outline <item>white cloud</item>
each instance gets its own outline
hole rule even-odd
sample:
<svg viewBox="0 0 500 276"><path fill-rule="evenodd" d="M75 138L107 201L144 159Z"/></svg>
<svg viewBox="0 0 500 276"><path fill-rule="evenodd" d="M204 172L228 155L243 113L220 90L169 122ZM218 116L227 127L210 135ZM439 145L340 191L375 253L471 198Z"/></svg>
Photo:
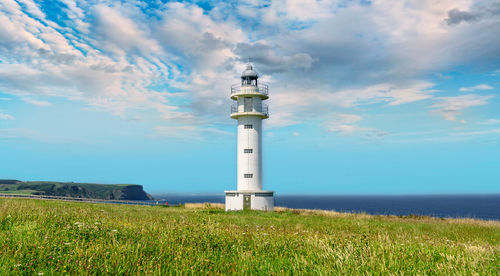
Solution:
<svg viewBox="0 0 500 276"><path fill-rule="evenodd" d="M3 113L0 113L0 120L14 120L14 117L12 115Z"/></svg>
<svg viewBox="0 0 500 276"><path fill-rule="evenodd" d="M359 115L355 114L338 114L338 121L342 123L349 124L355 123L362 120L364 119Z"/></svg>
<svg viewBox="0 0 500 276"><path fill-rule="evenodd" d="M435 85L429 82L422 81L418 81L407 85L396 85L388 83L384 83L366 87L361 89L352 89L346 90L333 94L337 101L341 103L345 106L352 106L366 104L370 104L382 102L386 102L388 105L393 106L419 101L431 98L433 93L437 91L429 89Z"/></svg>
<svg viewBox="0 0 500 276"><path fill-rule="evenodd" d="M497 128L493 129L481 130L475 131L461 132L451 133L452 136L480 136L494 134L500 134L500 128Z"/></svg>
<svg viewBox="0 0 500 276"><path fill-rule="evenodd" d="M238 43L236 46L235 53L241 57L251 57L252 61L256 62L260 65L259 69L269 74L274 73L291 72L299 70L302 71L308 71L317 60L312 58L310 54L301 52L288 55L284 55L276 52L276 49L265 41L259 41L254 43Z"/></svg>
<svg viewBox="0 0 500 276"><path fill-rule="evenodd" d="M443 116L447 120L455 121L457 115L461 114L462 110L471 107L485 105L487 104L489 99L494 97L491 95L486 95L468 94L466 95L455 96L445 97L441 97L435 98L440 101L430 107L434 109L433 112L437 113Z"/></svg>
<svg viewBox="0 0 500 276"><path fill-rule="evenodd" d="M27 97L25 97L21 99L27 103L42 107L51 106L51 103L47 101L42 101Z"/></svg>
<svg viewBox="0 0 500 276"><path fill-rule="evenodd" d="M23 128L10 128L8 129L0 129L0 139L9 139L26 138L39 137L38 133L32 130Z"/></svg>
<svg viewBox="0 0 500 276"><path fill-rule="evenodd" d="M303 123L307 120L322 117L326 114L341 109L348 109L361 106L384 103L390 106L395 106L428 99L431 99L436 90L431 89L435 84L423 81L417 81L406 85L394 85L387 83L378 84L361 88L332 91L330 87L326 86L309 87L309 83L295 86L284 84L277 84L280 88L275 92L271 89L270 101L271 111L268 125L272 128Z"/></svg>
<svg viewBox="0 0 500 276"><path fill-rule="evenodd" d="M334 117L328 121L324 125L324 130L327 132L331 132L338 133L342 135L348 135L361 134L369 138L380 137L388 135L388 133L375 128L364 127L354 124L364 119L360 115L354 114L337 114L332 116Z"/></svg>
<svg viewBox="0 0 500 276"><path fill-rule="evenodd" d="M22 139L38 141L46 143L69 143L73 144L92 143L107 143L111 145L112 141L88 139L77 136L73 136L65 134L57 134L45 133L37 131L32 129L26 128L0 128L0 139L11 139L15 140Z"/></svg>
<svg viewBox="0 0 500 276"><path fill-rule="evenodd" d="M26 102L41 106L49 106L50 102L36 100L36 96L53 97L63 97L76 101L82 101L93 109L104 110L118 116L129 117L128 113L146 109L158 110L161 117L168 117L168 113L178 108L169 104L166 94L147 88L152 85L163 85L170 74L168 62L163 62L159 57L167 57L156 40L149 38L145 33L152 33L145 26L145 18L135 21L131 17L141 13L139 9L132 6L123 7L119 5L106 6L98 5L84 12L75 2L67 0L68 10L71 14L71 18L78 19L80 33L65 29L54 22L44 21L46 25L41 24L39 20L47 20L42 18L33 18L31 13L24 13L21 7L14 1L7 1L0 5L0 19L2 26L6 26L0 33L0 57L6 57L0 67L0 89L7 93L17 95ZM101 16L104 11L107 16ZM86 33L91 29L93 33Z"/></svg>
<svg viewBox="0 0 500 276"><path fill-rule="evenodd" d="M487 120L486 120L482 122L478 123L480 124L487 125L491 125L500 124L500 119L489 119Z"/></svg>
<svg viewBox="0 0 500 276"><path fill-rule="evenodd" d="M495 88L487 84L480 84L475 86L469 87L463 87L459 89L459 91L464 92L469 92L479 90L491 90Z"/></svg>
<svg viewBox="0 0 500 276"><path fill-rule="evenodd" d="M277 128L292 125L299 124L303 122L295 118L296 115L292 112L288 111L287 112L285 108L282 109L271 107L272 108L269 119L264 121L264 126L267 128Z"/></svg>
<svg viewBox="0 0 500 276"><path fill-rule="evenodd" d="M204 140L206 135L215 134L220 137L223 136L232 136L233 133L220 130L213 128L205 127L201 127L186 125L171 125L169 126L158 126L154 127L154 133L153 137L157 138L180 139L189 141L194 140Z"/></svg>
<svg viewBox="0 0 500 276"><path fill-rule="evenodd" d="M143 14L141 14L138 8L133 8L116 5L112 7L102 4L93 7L92 10L95 16L96 23L94 27L96 34L98 34L100 39L96 41L100 46L110 51L119 56L122 55L138 53L148 56L154 53L158 53L162 51L158 42L147 35L152 32L146 24L140 24L146 21ZM139 17L138 19L133 17Z"/></svg>
<svg viewBox="0 0 500 276"><path fill-rule="evenodd" d="M300 134L299 132L293 132L293 136L297 137L301 135Z"/></svg>
<svg viewBox="0 0 500 276"><path fill-rule="evenodd" d="M404 144L413 143L444 143L455 142L472 141L472 140L476 143L481 143L491 141L498 144L498 134L500 134L500 128L496 128L494 129L471 130L469 131L449 131L445 130L435 131L418 132L406 133L397 133L391 134L391 143L406 143ZM478 140L479 137L482 140Z"/></svg>
<svg viewBox="0 0 500 276"><path fill-rule="evenodd" d="M479 14L478 10L490 10L494 3L469 0L444 0L437 3L431 0L397 2L386 0L373 1L366 5L355 2L333 1L247 1L235 4L215 3L212 10L204 10L196 4L169 2L151 10L145 3L111 1L101 2L97 5L83 1L65 0L64 11L69 19L47 19L38 2L5 0L0 3L0 89L33 104L49 105L51 97L61 97L80 102L92 109L103 110L124 118L137 117L145 111L156 111L153 120L161 119L170 123L175 122L194 128L213 128L217 125L230 123L228 116L228 86L237 81L245 59L250 54L263 75L262 80L271 84L270 104L271 116L266 125L273 128L302 123L310 119L323 119L326 114L362 106L382 104L387 108L432 99L441 101L432 108L450 120L469 105L441 97L436 98L434 84L425 80L428 76L464 63L477 68L488 68L499 61L498 42L499 18L485 11L477 20L467 20L464 13ZM339 133L362 132L363 128L351 123L344 123L345 127L337 126ZM494 87L482 84L474 87L463 87L461 91L487 90ZM49 100L38 102L38 97Z"/></svg>

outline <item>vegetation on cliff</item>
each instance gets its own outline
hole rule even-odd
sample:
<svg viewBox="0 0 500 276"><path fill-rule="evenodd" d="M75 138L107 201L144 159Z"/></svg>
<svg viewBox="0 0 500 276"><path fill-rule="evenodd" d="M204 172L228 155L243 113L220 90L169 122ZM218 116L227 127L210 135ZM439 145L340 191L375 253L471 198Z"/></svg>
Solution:
<svg viewBox="0 0 500 276"><path fill-rule="evenodd" d="M349 214L324 211L292 210L277 208L277 212L224 212L220 205L186 205L182 207L134 206L20 199L0 199L0 275L19 274L121 274L133 275L204 274L251 274L258 275L297 274L350 275L370 274L445 275L500 275L500 222L465 219L441 219L422 217L371 216L364 214Z"/></svg>
<svg viewBox="0 0 500 276"><path fill-rule="evenodd" d="M9 180L0 180L0 193L21 194L50 195L48 196L62 196L86 198L125 200L145 200L152 199L152 197L144 191L142 185L126 184L97 184L85 183L63 182L37 181L33 181L25 182L17 180Z"/></svg>

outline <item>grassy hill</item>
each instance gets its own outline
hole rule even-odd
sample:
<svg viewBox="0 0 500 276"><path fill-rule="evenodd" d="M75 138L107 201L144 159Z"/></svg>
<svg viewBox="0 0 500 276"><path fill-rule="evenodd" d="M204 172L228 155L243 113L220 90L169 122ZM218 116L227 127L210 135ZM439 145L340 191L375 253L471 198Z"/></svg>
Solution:
<svg viewBox="0 0 500 276"><path fill-rule="evenodd" d="M279 209L275 212L224 212L220 206L205 205L178 207L114 205L20 199L0 199L0 275L15 274L36 274L41 272L45 275L60 274L173 274L255 274L259 275L278 274L381 274L500 275L500 222L463 219L439 219L423 217L372 216L364 214L349 214L321 211L308 211Z"/></svg>
<svg viewBox="0 0 500 276"><path fill-rule="evenodd" d="M37 181L31 181L27 182L16 180L4 180L0 179L0 193L21 194L34 194L39 195L62 196L86 198L109 199L132 200L143 200L152 199L152 197L143 191L143 187L140 185L128 184L99 184L85 183L63 182Z"/></svg>

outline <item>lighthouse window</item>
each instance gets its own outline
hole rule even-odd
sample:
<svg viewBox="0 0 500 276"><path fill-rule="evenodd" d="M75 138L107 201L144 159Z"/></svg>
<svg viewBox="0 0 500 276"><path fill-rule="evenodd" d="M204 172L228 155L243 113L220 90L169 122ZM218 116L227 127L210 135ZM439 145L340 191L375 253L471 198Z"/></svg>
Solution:
<svg viewBox="0 0 500 276"><path fill-rule="evenodd" d="M244 125L244 129L253 129L253 125L249 124L248 125Z"/></svg>
<svg viewBox="0 0 500 276"><path fill-rule="evenodd" d="M244 149L244 153L253 153L253 149Z"/></svg>
<svg viewBox="0 0 500 276"><path fill-rule="evenodd" d="M253 178L253 174L244 174L244 178Z"/></svg>
<svg viewBox="0 0 500 276"><path fill-rule="evenodd" d="M244 112L252 112L252 108L253 104L252 102L253 102L251 97L245 97L244 100Z"/></svg>

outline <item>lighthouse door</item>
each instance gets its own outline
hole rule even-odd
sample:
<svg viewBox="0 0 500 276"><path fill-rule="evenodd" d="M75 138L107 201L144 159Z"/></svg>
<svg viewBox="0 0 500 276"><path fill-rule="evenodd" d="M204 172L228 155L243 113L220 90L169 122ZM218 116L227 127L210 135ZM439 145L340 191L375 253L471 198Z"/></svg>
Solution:
<svg viewBox="0 0 500 276"><path fill-rule="evenodd" d="M251 195L244 195L243 210L250 210L251 208Z"/></svg>

